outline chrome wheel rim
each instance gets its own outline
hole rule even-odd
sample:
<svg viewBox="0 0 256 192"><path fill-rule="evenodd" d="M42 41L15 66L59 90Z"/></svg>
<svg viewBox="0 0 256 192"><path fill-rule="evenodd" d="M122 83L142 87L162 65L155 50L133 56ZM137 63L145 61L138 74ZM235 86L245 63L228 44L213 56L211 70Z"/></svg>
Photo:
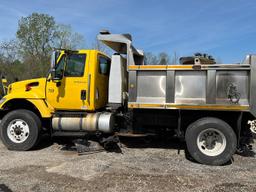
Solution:
<svg viewBox="0 0 256 192"><path fill-rule="evenodd" d="M222 132L214 128L209 128L205 130L201 131L197 138L197 146L202 153L208 156L217 156L221 154L225 150L226 146L227 143L226 138Z"/></svg>
<svg viewBox="0 0 256 192"><path fill-rule="evenodd" d="M22 143L27 140L28 136L29 138L29 133L30 133L28 124L23 120L21 119L15 119L10 122L7 128L7 135L10 140L15 143Z"/></svg>

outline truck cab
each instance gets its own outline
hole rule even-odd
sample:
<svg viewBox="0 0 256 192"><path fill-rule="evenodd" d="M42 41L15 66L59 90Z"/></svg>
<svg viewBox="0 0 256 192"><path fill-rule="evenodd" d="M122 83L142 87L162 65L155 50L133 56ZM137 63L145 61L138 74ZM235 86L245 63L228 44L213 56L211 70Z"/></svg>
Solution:
<svg viewBox="0 0 256 192"><path fill-rule="evenodd" d="M7 112L23 105L28 107L33 105L42 118L49 118L57 111L61 111L65 110L70 111L95 111L105 107L107 103L108 87L110 60L108 56L101 52L96 50L63 51L55 51L53 54L56 59L52 63L51 71L46 78L41 78L22 81L13 83L9 85L7 94L0 100L0 106L3 111Z"/></svg>
<svg viewBox="0 0 256 192"><path fill-rule="evenodd" d="M111 113L102 112L108 103L108 87L110 64L110 58L105 54L96 50L81 50L77 51L63 50L55 50L52 56L52 67L46 78L41 78L22 81L11 84L8 88L8 92L0 101L1 114L3 118L1 124L1 133L3 142L10 150L28 150L35 146L41 133L42 129L46 129L57 134L72 135L72 132L78 135L84 135L84 132L95 132L98 130L104 132L109 132L113 125L113 118Z"/></svg>
<svg viewBox="0 0 256 192"><path fill-rule="evenodd" d="M98 51L94 50L79 50L81 51L65 52L63 51L59 52L55 52L57 59L53 67L54 72L48 77L46 84L46 100L55 110L59 110L80 111L78 110L94 111L99 109L105 107L107 103L108 89L108 84L110 63L110 59L104 54Z"/></svg>

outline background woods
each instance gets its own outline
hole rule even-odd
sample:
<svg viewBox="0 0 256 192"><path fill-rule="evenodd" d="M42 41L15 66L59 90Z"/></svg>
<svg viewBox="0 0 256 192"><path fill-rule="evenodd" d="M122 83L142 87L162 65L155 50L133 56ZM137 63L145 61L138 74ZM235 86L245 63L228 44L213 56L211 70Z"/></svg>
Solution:
<svg viewBox="0 0 256 192"><path fill-rule="evenodd" d="M20 80L25 79L45 76L50 67L50 58L51 52L54 48L77 49L83 47L85 42L84 37L80 34L73 31L71 26L69 25L58 24L53 17L46 14L33 13L26 17L21 18L18 23L18 28L16 34L16 38L8 41L2 41L0 45L0 62L1 72L6 76L11 83L17 78Z"/></svg>
<svg viewBox="0 0 256 192"><path fill-rule="evenodd" d="M51 52L54 48L67 49L71 49L88 48L97 49L107 53L110 51L102 44L95 39L94 43L90 46L85 47L85 39L83 35L73 31L71 25L60 24L55 21L54 17L46 14L34 13L26 17L22 17L18 22L18 26L15 39L0 42L0 65L1 73L6 76L9 82L12 82L18 79L20 80L45 76L50 67L50 58ZM145 64L151 65L154 64L158 64L163 65L177 63L176 53L171 56L164 52L156 55L148 51L145 55Z"/></svg>

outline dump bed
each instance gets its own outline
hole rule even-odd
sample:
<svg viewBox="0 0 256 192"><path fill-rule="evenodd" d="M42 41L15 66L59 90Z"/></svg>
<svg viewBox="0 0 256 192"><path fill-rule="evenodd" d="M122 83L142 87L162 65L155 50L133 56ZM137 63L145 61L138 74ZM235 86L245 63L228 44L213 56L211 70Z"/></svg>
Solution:
<svg viewBox="0 0 256 192"><path fill-rule="evenodd" d="M251 64L221 64L219 65L169 65L165 66L161 65L142 65L140 66L132 65L128 67L129 71L129 108L153 108L176 109L193 109L216 110L224 110L249 111L250 101L250 80Z"/></svg>
<svg viewBox="0 0 256 192"><path fill-rule="evenodd" d="M98 34L98 39L118 53L125 56L128 75L128 108L171 109L206 110L242 111L250 111L256 118L256 55L248 55L242 64L212 64L208 65L204 64L184 65L144 65L143 59L144 56L142 51L136 49L132 44L132 40L131 35L113 34L107 33ZM119 88L120 92L126 92L127 90Z"/></svg>

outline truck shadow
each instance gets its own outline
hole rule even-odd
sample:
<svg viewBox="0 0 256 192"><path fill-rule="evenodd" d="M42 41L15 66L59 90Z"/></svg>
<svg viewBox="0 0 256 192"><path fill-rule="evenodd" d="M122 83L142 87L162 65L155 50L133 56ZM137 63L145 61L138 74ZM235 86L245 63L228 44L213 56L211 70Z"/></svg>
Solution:
<svg viewBox="0 0 256 192"><path fill-rule="evenodd" d="M40 137L39 142L32 150L41 150L45 148L47 148L53 145L54 144L54 140L51 138L49 134L44 134Z"/></svg>
<svg viewBox="0 0 256 192"><path fill-rule="evenodd" d="M121 144L128 148L138 148L136 149L143 148L149 148L162 149L166 149L177 150L177 154L180 155L184 152L185 156L186 159L194 163L197 163L190 155L187 149L185 141L176 137L167 137L161 136L163 137L154 137L134 138L130 138L122 137L120 138Z"/></svg>
<svg viewBox="0 0 256 192"><path fill-rule="evenodd" d="M125 147L128 148L140 149L147 148L151 148L168 149L177 150L177 155L185 154L186 159L192 162L197 163L190 155L187 150L185 141L181 139L174 137L163 137L165 136L155 137L150 136L146 137L119 137L121 143L110 145L106 148L102 147L92 147L95 148L91 151L88 151L84 153L78 154L81 155L91 154L95 152L99 152L104 151L114 153L123 153L122 149ZM77 150L76 146L74 143L74 138L52 138L48 135L44 135L41 140L38 146L33 150L40 150L49 147L55 143L61 146L59 150L68 151L72 151L76 152ZM248 157L255 157L255 153L252 148L248 145L244 145L242 150L238 150L237 155ZM97 142L97 138L90 138L89 142L95 143ZM231 158L231 160L223 166L230 165L235 160ZM251 142L255 141L253 137L250 141Z"/></svg>
<svg viewBox="0 0 256 192"><path fill-rule="evenodd" d="M9 187L4 184L0 184L0 192L12 192Z"/></svg>
<svg viewBox="0 0 256 192"><path fill-rule="evenodd" d="M121 138L121 143L125 145L126 147L131 148L157 148L168 149L177 150L177 154L180 154L181 151L184 151L185 157L186 159L195 163L197 163L191 156L188 151L186 145L185 141L182 139L177 138L173 137L150 137L146 138ZM237 150L236 154L240 156L247 157L254 157L256 156L255 149L254 151L251 144L255 142L256 137L255 135L248 138L244 138L243 144L242 144L240 149ZM223 165L223 166L232 164L234 161L233 157L230 161Z"/></svg>
<svg viewBox="0 0 256 192"><path fill-rule="evenodd" d="M180 139L176 138L158 137L149 136L147 137L141 137L137 138L129 137L120 137L120 140L122 144L129 148L156 148L171 149L184 150L186 147L186 145L184 141Z"/></svg>

